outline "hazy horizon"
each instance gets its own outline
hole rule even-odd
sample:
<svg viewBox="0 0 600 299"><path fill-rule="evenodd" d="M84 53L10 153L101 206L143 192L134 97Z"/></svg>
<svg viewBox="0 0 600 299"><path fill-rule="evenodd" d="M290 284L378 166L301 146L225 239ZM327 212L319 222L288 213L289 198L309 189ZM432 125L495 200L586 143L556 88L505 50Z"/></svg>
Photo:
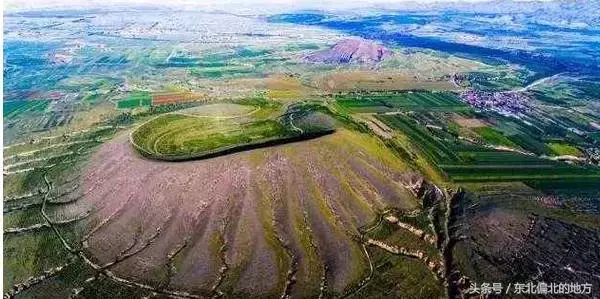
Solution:
<svg viewBox="0 0 600 299"><path fill-rule="evenodd" d="M39 9L48 10L61 10L66 8L73 9L73 5L77 5L83 8L101 7L105 8L109 5L128 6L137 6L178 7L185 6L189 8L238 9L258 5L265 7L284 9L319 9L324 8L333 9L359 7L379 7L384 4L386 8L394 8L397 6L401 8L424 8L439 5L454 5L464 3L476 3L499 2L499 0L425 0L421 1L409 0L393 0L387 1L379 0L373 1L365 0L361 0L349 2L340 0L302 0L298 1L292 0L276 0L262 1L258 0L244 1L235 0L231 1L210 1L180 0L167 3L158 3L148 0L135 0L131 1L115 0L107 0L103 1L99 0L84 1L78 0L37 0L33 1L9 0L4 2L4 10L8 12L17 11L23 11ZM510 0L500 2L507 3L561 2L561 0Z"/></svg>

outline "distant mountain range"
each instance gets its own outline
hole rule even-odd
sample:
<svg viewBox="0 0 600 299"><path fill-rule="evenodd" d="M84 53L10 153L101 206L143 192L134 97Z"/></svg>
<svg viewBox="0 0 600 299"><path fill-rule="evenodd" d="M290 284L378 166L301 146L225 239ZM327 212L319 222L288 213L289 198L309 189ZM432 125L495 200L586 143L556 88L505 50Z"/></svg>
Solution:
<svg viewBox="0 0 600 299"><path fill-rule="evenodd" d="M434 4L418 6L405 3L363 10L346 11L345 13L311 10L274 15L267 19L272 22L281 22L317 26L338 30L345 33L393 46L427 48L459 56L478 59L490 63L513 63L525 66L542 77L564 72L569 72L595 76L600 75L600 2L583 1L586 3L557 1L549 2L538 2L493 1L482 3L472 3Z"/></svg>

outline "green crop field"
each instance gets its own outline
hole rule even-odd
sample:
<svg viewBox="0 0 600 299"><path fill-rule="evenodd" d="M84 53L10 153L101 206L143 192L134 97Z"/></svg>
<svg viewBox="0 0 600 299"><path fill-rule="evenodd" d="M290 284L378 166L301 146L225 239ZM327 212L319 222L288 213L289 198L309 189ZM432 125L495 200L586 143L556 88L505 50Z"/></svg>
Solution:
<svg viewBox="0 0 600 299"><path fill-rule="evenodd" d="M465 104L461 102L455 94L448 92L410 91L406 92L389 93L374 93L366 95L354 94L335 96L338 104L352 112L373 113L402 110L417 111L464 111L469 109Z"/></svg>
<svg viewBox="0 0 600 299"><path fill-rule="evenodd" d="M387 125L394 129L402 131L405 134L416 144L427 157L436 163L441 163L445 161L456 161L460 159L452 149L435 137L424 128L411 119L403 115L377 115L377 118Z"/></svg>
<svg viewBox="0 0 600 299"><path fill-rule="evenodd" d="M528 151L539 155L543 155L543 154L547 155L552 154L552 151L542 142L533 137L529 134L518 134L516 135L512 135L508 137L511 141L518 145L522 148Z"/></svg>
<svg viewBox="0 0 600 299"><path fill-rule="evenodd" d="M566 179L580 179L593 178L600 179L600 172L597 168L587 167L555 166L547 165L442 165L443 170L454 181L528 181Z"/></svg>
<svg viewBox="0 0 600 299"><path fill-rule="evenodd" d="M517 145L499 131L489 127L483 127L479 128L476 128L475 131L487 142L491 144L512 147L517 147Z"/></svg>
<svg viewBox="0 0 600 299"><path fill-rule="evenodd" d="M457 154L462 162L477 165L497 165L501 164L520 165L556 165L561 163L559 162L547 159L542 159L532 155L525 155L517 152L505 151L501 151L477 146L461 145L456 146L451 147Z"/></svg>
<svg viewBox="0 0 600 299"><path fill-rule="evenodd" d="M432 132L407 115L397 114L393 115L377 115L376 117L391 128L400 132L408 137L414 147L418 148L423 155L438 169L442 171L448 178L455 182L484 181L510 181L579 180L600 179L600 169L596 167L571 165L561 162L540 158L534 155L527 155L517 152L496 150L476 145L470 145L446 138L440 138L439 136L448 136ZM511 147L517 146L495 129L483 128L477 131L485 138L486 142Z"/></svg>
<svg viewBox="0 0 600 299"><path fill-rule="evenodd" d="M152 102L151 94L148 92L135 92L130 94L127 98L118 101L116 105L118 109L130 109L138 107L147 107L151 106Z"/></svg>
<svg viewBox="0 0 600 299"><path fill-rule="evenodd" d="M3 102L3 111L4 117L9 118L13 118L17 116L22 113L29 112L43 112L49 105L50 101L46 100L34 100L30 101L17 101Z"/></svg>

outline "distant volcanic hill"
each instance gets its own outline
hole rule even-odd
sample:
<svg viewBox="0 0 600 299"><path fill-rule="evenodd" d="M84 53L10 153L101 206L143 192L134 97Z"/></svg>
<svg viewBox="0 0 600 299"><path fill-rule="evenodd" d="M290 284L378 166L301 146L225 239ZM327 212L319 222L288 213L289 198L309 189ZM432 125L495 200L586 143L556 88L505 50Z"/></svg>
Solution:
<svg viewBox="0 0 600 299"><path fill-rule="evenodd" d="M347 63L370 64L378 63L390 55L392 51L371 41L359 39L347 39L336 44L328 50L319 51L308 55L304 58L311 62L334 63Z"/></svg>

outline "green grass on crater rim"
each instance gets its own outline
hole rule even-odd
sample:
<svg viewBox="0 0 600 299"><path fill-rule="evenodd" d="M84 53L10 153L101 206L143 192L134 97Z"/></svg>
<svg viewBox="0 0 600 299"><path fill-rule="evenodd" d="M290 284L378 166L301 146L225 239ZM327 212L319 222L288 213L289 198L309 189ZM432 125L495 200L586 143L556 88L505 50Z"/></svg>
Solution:
<svg viewBox="0 0 600 299"><path fill-rule="evenodd" d="M332 132L332 127L313 120L319 118L309 117L315 112L303 113L297 111L274 118L256 118L249 115L245 115L240 117L200 116L192 114L174 113L162 115L145 123L131 133L130 142L143 155L147 157L162 160L179 161L205 158L253 148L313 138Z"/></svg>

